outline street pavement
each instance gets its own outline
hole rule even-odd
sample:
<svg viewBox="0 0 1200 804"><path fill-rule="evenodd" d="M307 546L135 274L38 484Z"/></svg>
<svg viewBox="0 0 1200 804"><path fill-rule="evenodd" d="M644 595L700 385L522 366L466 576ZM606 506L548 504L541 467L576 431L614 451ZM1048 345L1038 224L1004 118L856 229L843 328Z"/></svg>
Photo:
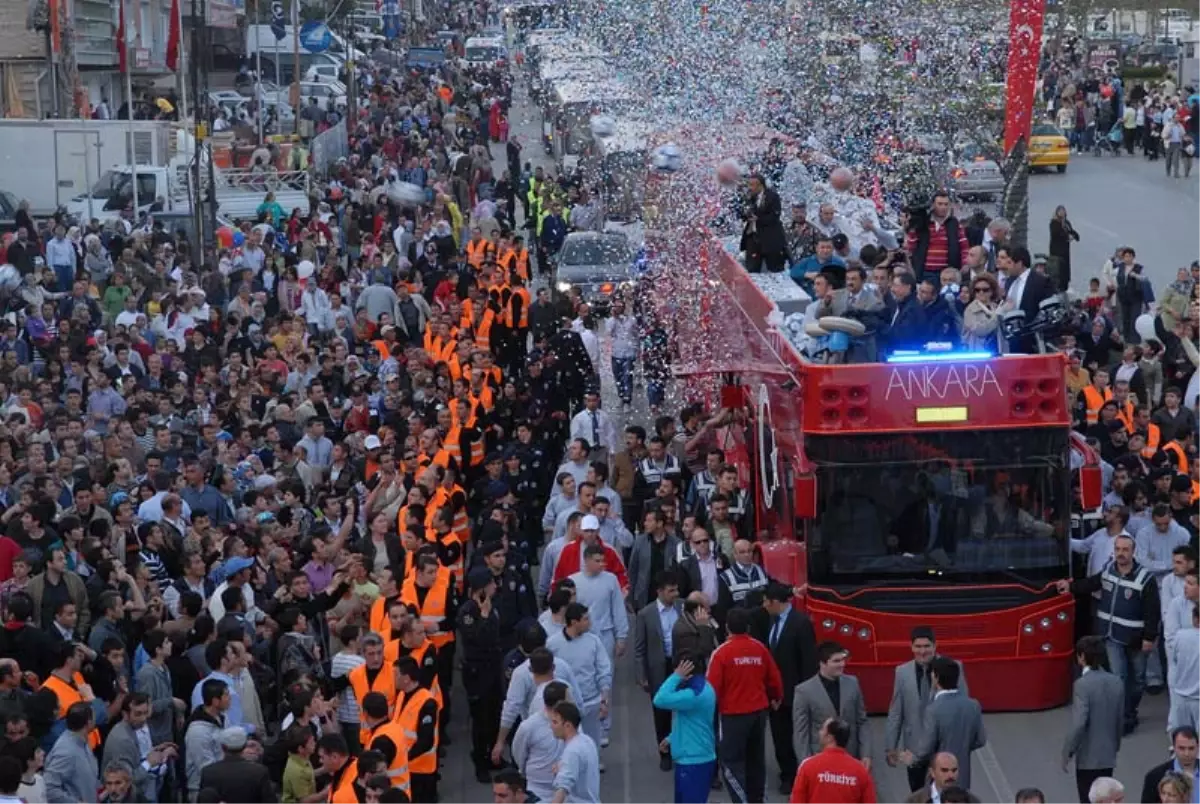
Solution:
<svg viewBox="0 0 1200 804"><path fill-rule="evenodd" d="M1072 249L1073 286L1077 292L1086 293L1088 278L1100 275L1102 265L1120 245L1134 247L1138 261L1144 265L1157 295L1175 278L1176 271L1200 257L1197 238L1197 222L1200 218L1200 169L1194 169L1190 179L1167 178L1163 159L1151 163L1139 154L1115 156L1072 155L1066 174L1051 172L1035 174L1030 181L1030 246L1033 253L1049 251L1049 222L1058 204L1064 205L1081 240Z"/></svg>

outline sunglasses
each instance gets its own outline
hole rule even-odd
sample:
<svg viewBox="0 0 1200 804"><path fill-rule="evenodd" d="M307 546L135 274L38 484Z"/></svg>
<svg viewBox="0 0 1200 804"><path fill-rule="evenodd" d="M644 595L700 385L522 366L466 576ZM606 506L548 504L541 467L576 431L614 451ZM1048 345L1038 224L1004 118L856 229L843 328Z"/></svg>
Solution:
<svg viewBox="0 0 1200 804"><path fill-rule="evenodd" d="M985 292L990 292L993 290L988 286L978 286L974 288L974 292L978 293Z"/></svg>
<svg viewBox="0 0 1200 804"><path fill-rule="evenodd" d="M691 544L696 545L707 544L711 541L708 539L701 539L699 540L691 540Z"/></svg>

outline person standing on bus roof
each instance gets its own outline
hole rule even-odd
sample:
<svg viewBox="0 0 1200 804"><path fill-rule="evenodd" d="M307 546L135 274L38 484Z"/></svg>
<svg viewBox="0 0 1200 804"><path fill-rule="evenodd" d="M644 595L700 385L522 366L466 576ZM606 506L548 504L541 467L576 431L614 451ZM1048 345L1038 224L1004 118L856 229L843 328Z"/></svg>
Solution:
<svg viewBox="0 0 1200 804"><path fill-rule="evenodd" d="M1123 681L1125 690L1124 713L1124 732L1129 735L1137 728L1138 709L1144 688L1147 656L1153 648L1161 619L1158 588L1151 572L1138 564L1134 558L1135 545L1133 537L1123 534L1114 539L1114 559L1102 572L1077 581L1059 580L1056 585L1061 594L1101 592L1096 609L1095 635L1105 637L1110 666Z"/></svg>

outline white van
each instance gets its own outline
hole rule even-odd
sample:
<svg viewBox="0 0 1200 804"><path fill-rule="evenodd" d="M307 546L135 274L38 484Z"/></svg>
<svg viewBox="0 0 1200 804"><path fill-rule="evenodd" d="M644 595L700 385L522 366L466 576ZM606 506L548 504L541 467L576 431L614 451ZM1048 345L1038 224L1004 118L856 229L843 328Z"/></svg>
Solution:
<svg viewBox="0 0 1200 804"><path fill-rule="evenodd" d="M467 39L464 49L464 61L470 66L502 66L507 59L507 50L502 37L472 37Z"/></svg>

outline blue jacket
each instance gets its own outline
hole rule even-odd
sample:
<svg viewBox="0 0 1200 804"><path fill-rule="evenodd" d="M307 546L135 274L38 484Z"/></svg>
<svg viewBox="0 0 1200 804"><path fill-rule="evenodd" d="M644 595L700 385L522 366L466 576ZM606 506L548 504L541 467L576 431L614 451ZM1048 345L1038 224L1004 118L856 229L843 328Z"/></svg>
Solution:
<svg viewBox="0 0 1200 804"><path fill-rule="evenodd" d="M702 677L686 681L673 672L662 684L653 699L653 706L674 712L669 740L672 758L677 763L687 765L706 763L716 761L716 740L714 730L716 695L712 686ZM694 687L700 683L704 685L698 690Z"/></svg>
<svg viewBox="0 0 1200 804"><path fill-rule="evenodd" d="M835 254L830 257L828 262L822 263L816 255L811 255L792 265L789 271L790 277L799 284L805 281L811 283L811 278L807 274L817 274L826 268L833 267L845 269L847 265L842 258Z"/></svg>
<svg viewBox="0 0 1200 804"><path fill-rule="evenodd" d="M541 237L542 246L550 253L555 254L562 247L567 235L567 223L561 215L550 214L544 219Z"/></svg>

